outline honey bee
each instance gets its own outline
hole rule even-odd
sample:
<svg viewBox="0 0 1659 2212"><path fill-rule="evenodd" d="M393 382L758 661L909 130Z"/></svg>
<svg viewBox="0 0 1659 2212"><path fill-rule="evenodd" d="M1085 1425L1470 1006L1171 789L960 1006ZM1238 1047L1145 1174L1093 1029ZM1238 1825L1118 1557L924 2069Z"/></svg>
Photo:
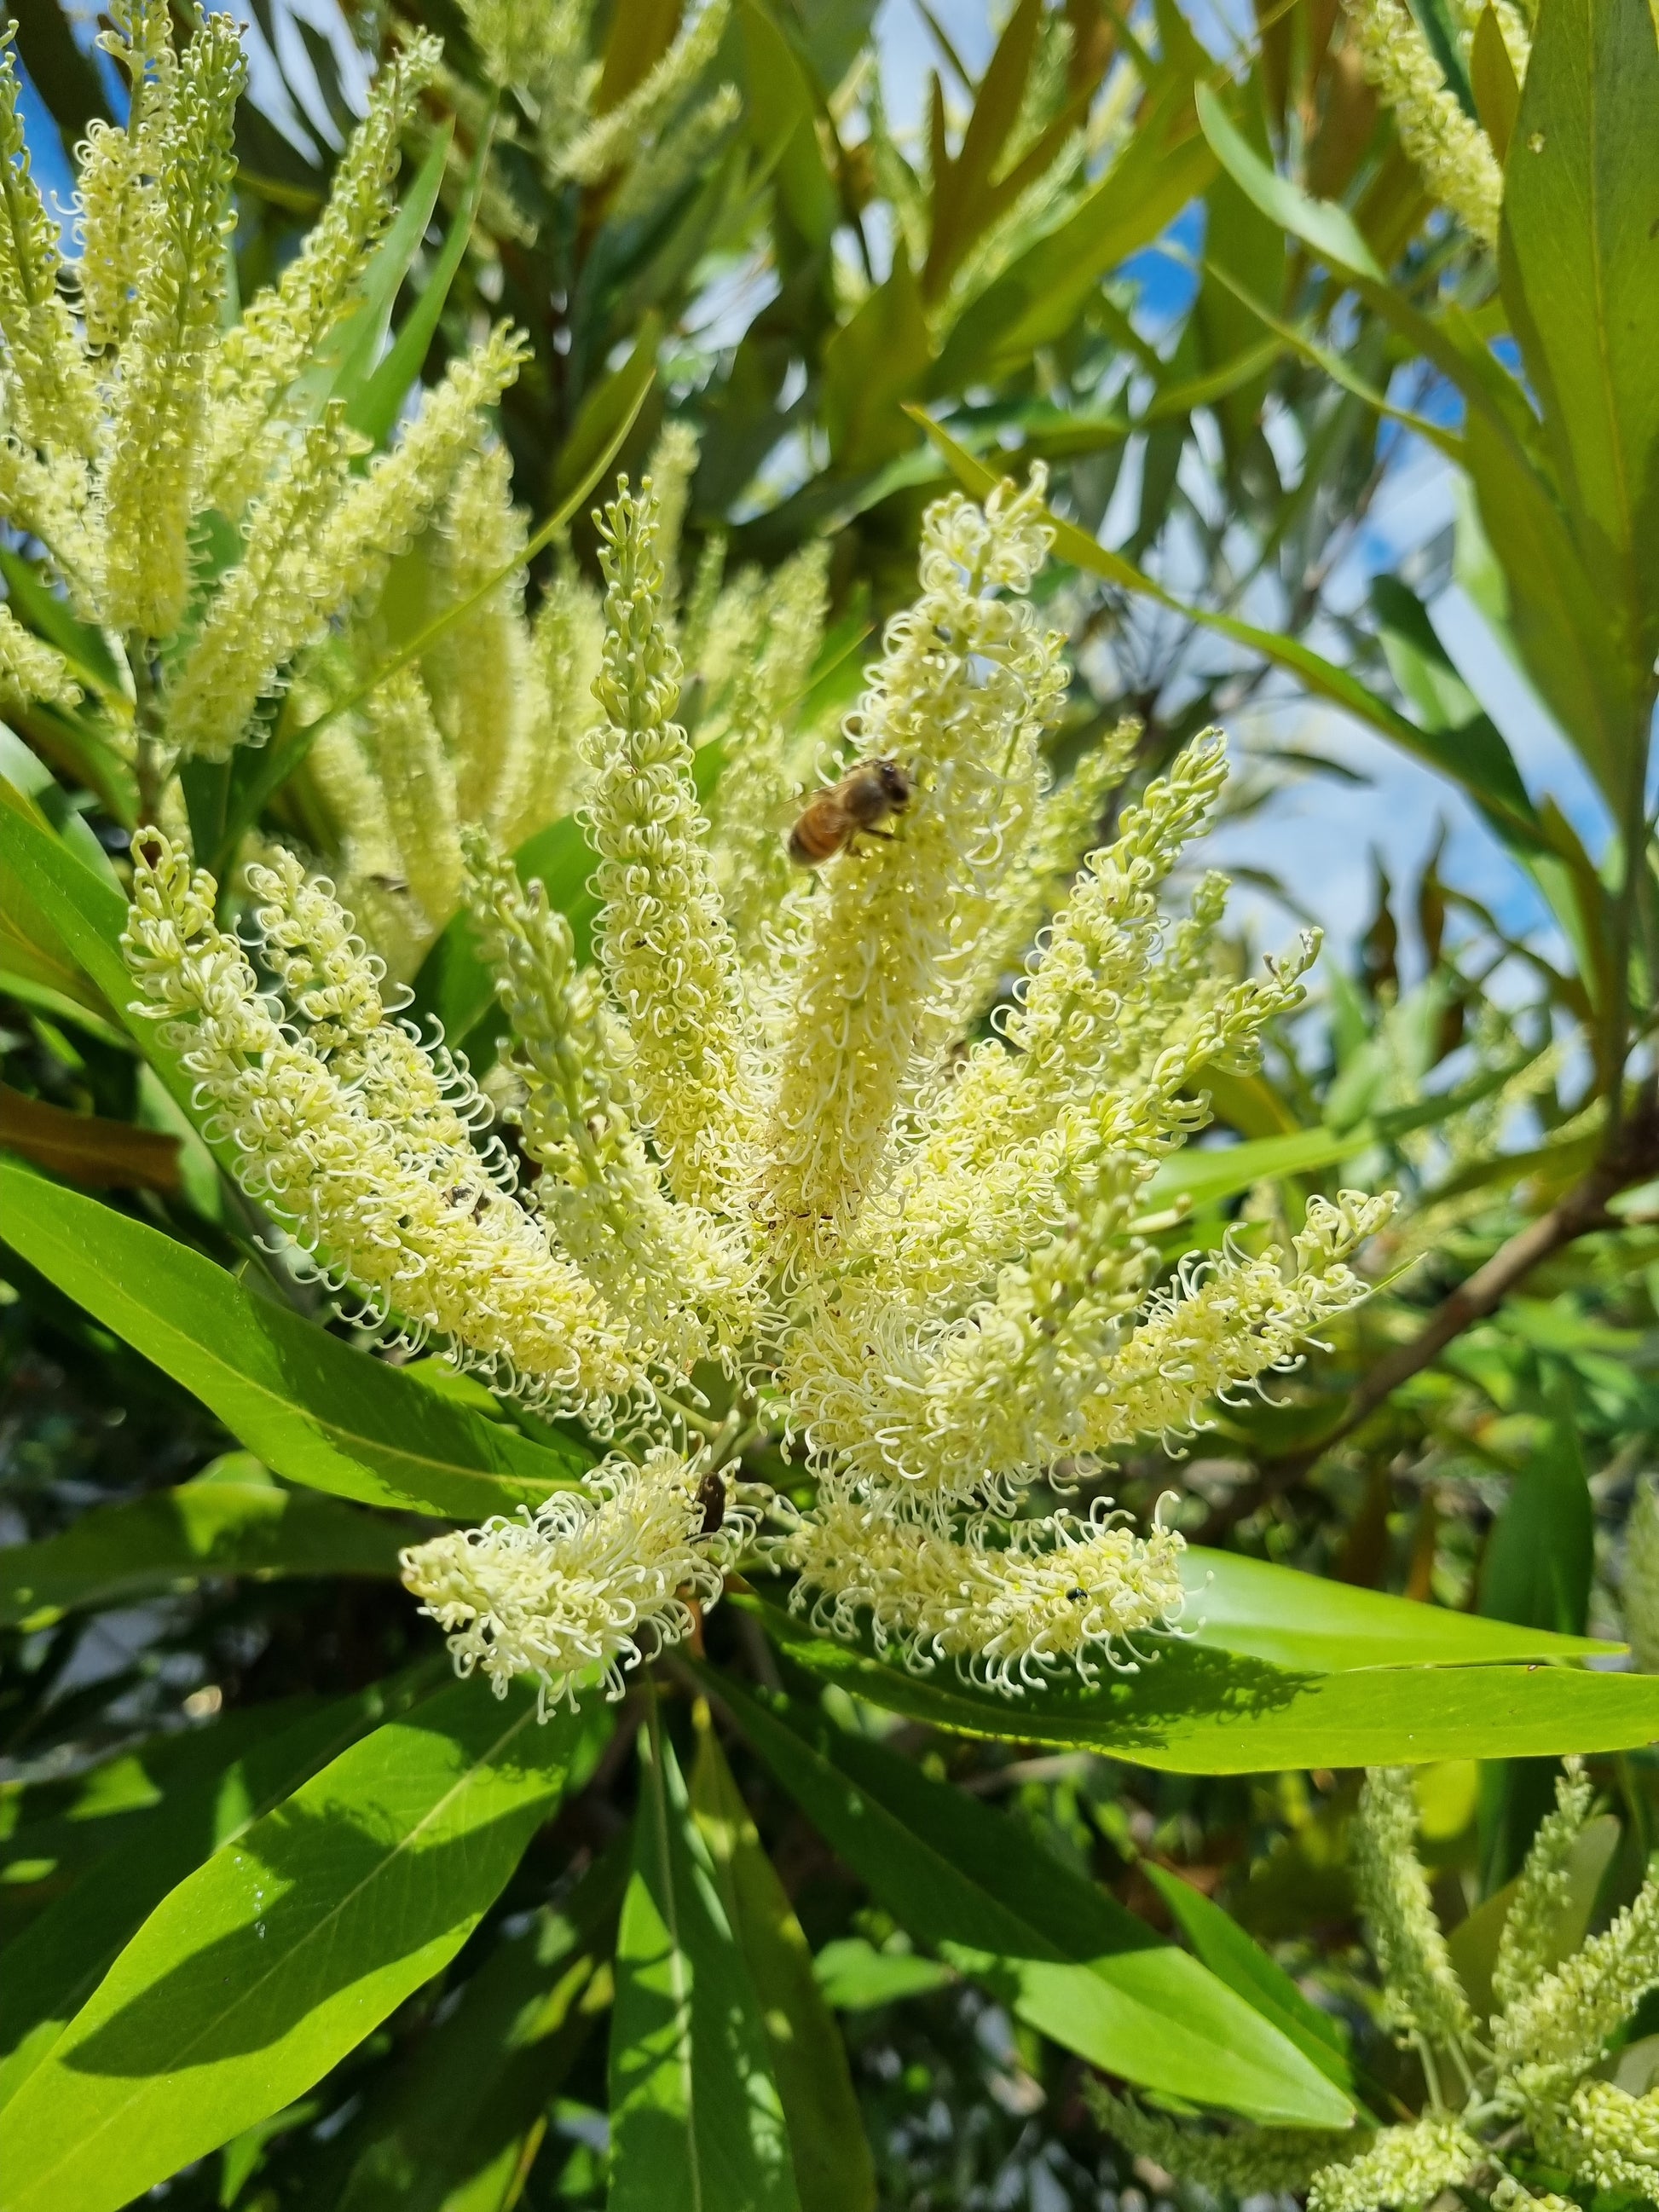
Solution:
<svg viewBox="0 0 1659 2212"><path fill-rule="evenodd" d="M718 1472L710 1469L703 1474L697 1489L696 1498L702 1510L702 1522L700 1534L706 1537L718 1533L723 1526L726 1510L726 1496L724 1480Z"/></svg>
<svg viewBox="0 0 1659 2212"><path fill-rule="evenodd" d="M808 801L789 835L788 848L791 860L802 867L817 868L848 848L857 835L888 836L878 826L891 814L904 811L914 795L914 784L906 771L891 758L860 762L835 785L819 791Z"/></svg>

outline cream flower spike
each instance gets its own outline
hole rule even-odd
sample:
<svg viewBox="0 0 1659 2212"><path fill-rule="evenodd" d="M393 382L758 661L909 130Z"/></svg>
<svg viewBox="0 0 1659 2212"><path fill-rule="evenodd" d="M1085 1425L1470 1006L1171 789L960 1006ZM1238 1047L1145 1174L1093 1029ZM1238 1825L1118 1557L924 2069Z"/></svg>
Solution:
<svg viewBox="0 0 1659 2212"><path fill-rule="evenodd" d="M672 718L678 702L680 662L662 617L665 577L656 502L648 479L635 498L624 479L601 525L606 628L603 666L593 689L605 718L588 740L594 781L583 813L590 842L601 858L592 882L602 904L595 931L602 965L631 1044L626 1074L635 1113L662 1154L668 1186L678 1199L716 1211L730 1206L748 1179L758 1103L759 1069L735 946L715 888L687 732Z"/></svg>
<svg viewBox="0 0 1659 2212"><path fill-rule="evenodd" d="M596 1669L612 1700L625 1693L627 1671L684 1639L694 1626L693 1602L711 1607L721 1595L724 1570L754 1533L753 1518L740 1501L725 1501L719 1530L705 1534L711 1479L703 1465L660 1446L647 1452L641 1465L614 1455L586 1477L582 1488L557 1492L536 1512L439 1537L401 1553L403 1580L447 1633L459 1674L481 1669L500 1697L520 1675L536 1680L542 1719L563 1701L574 1707L577 1679Z"/></svg>
<svg viewBox="0 0 1659 2212"><path fill-rule="evenodd" d="M1102 1499L1085 1519L1063 1513L1018 1527L1004 1545L989 1543L981 1521L957 1539L945 1525L860 1501L845 1488L826 1487L817 1510L777 1545L775 1556L799 1571L789 1602L820 1629L851 1642L866 1615L878 1650L894 1650L912 1671L925 1672L939 1659L952 1659L962 1674L1012 1697L1041 1686L1067 1666L1086 1684L1098 1680L1102 1665L1119 1672L1135 1672L1144 1657L1132 1641L1137 1634L1174 1627L1186 1600L1178 1564L1185 1545L1180 1534L1156 1526L1146 1540L1135 1535Z"/></svg>
<svg viewBox="0 0 1659 2212"><path fill-rule="evenodd" d="M335 1289L355 1291L371 1322L395 1322L415 1340L433 1334L459 1358L533 1403L584 1410L601 1424L644 1383L642 1373L601 1300L567 1259L550 1252L536 1224L493 1176L459 1120L447 1131L434 1095L442 1079L412 1036L381 1063L377 1083L343 1082L314 1037L276 1018L240 942L215 921L216 886L155 830L140 830L134 842L134 887L124 947L141 995L137 1002L191 1079L205 1133L234 1157L242 1186L282 1224ZM362 945L331 921L322 958L362 964L349 994L336 988L334 1013L356 999L355 1030L372 1029L378 976ZM292 874L262 871L254 887L271 904L298 917ZM293 938L277 961L295 957Z"/></svg>
<svg viewBox="0 0 1659 2212"><path fill-rule="evenodd" d="M1021 740L1057 714L1066 678L1057 638L1041 629L1025 594L1046 556L1049 533L1041 517L1044 477L1039 465L1024 491L1000 485L980 509L959 496L936 502L924 520L918 601L888 623L884 657L848 734L866 757L895 759L915 787L915 798L889 839L861 839L831 864L815 905L791 1029L785 1038L764 1181L766 1210L783 1244L799 1261L833 1246L852 1224L887 1160L896 1115L908 1087L945 1043L958 995L949 966L957 909L1002 858L1006 773Z"/></svg>

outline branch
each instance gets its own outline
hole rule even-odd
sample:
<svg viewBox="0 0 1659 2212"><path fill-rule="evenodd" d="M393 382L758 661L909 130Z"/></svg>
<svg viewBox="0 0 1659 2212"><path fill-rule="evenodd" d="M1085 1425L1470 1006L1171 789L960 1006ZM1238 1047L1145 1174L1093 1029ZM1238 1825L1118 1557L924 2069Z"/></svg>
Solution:
<svg viewBox="0 0 1659 2212"><path fill-rule="evenodd" d="M1659 1107L1651 1082L1644 1085L1635 1109L1608 1152L1552 1207L1508 1240L1488 1261L1437 1307L1417 1337L1385 1355L1362 1380L1340 1421L1312 1448L1272 1462L1258 1477L1215 1508L1195 1541L1212 1544L1258 1508L1298 1481L1328 1450L1358 1427L1392 1393L1429 1365L1463 1330L1490 1316L1535 1267L1585 1233L1617 1224L1608 1204L1620 1191L1651 1177L1659 1169Z"/></svg>

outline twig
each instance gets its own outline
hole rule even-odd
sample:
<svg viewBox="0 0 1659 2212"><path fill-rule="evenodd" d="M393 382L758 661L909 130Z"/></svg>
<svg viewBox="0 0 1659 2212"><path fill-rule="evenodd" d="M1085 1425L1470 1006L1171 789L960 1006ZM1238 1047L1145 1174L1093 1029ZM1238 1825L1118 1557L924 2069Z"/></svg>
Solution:
<svg viewBox="0 0 1659 2212"><path fill-rule="evenodd" d="M1255 1510L1301 1480L1326 1453L1359 1426L1392 1393L1425 1368L1462 1332L1491 1315L1528 1274L1545 1260L1587 1232L1616 1224L1608 1203L1620 1191L1650 1178L1659 1167L1659 1107L1650 1082L1642 1087L1632 1111L1608 1151L1559 1202L1508 1240L1493 1256L1443 1301L1415 1338L1382 1358L1361 1382L1340 1423L1312 1448L1269 1463L1255 1482L1243 1486L1213 1510L1196 1540L1212 1544Z"/></svg>

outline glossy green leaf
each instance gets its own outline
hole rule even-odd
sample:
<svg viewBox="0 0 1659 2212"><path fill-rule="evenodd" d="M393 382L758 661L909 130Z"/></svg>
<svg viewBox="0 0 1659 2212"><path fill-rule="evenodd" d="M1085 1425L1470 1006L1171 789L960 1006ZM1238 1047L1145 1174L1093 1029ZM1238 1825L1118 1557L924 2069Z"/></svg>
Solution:
<svg viewBox="0 0 1659 2212"><path fill-rule="evenodd" d="M800 2212L874 2212L877 2197L874 2170L842 2038L821 1991L809 1946L726 1764L704 1707L700 1708L697 1752L689 1792L692 1813L710 1859L720 1898L756 1992L785 2118Z"/></svg>
<svg viewBox="0 0 1659 2212"><path fill-rule="evenodd" d="M908 258L901 249L885 281L869 293L854 314L831 334L823 348L823 409L825 429L836 467L843 472L883 470L915 443L914 428L906 421L898 404L921 391L932 360L927 315Z"/></svg>
<svg viewBox="0 0 1659 2212"><path fill-rule="evenodd" d="M379 446L384 443L398 422L404 404L422 368L469 240L483 194L493 131L482 129L448 234L420 293L390 349L349 403L346 416L349 425Z"/></svg>
<svg viewBox="0 0 1659 2212"><path fill-rule="evenodd" d="M769 9L752 0L744 0L738 15L746 90L745 115L749 135L773 183L788 223L809 251L825 252L841 216L839 199L818 140L817 102L806 74L790 42Z"/></svg>
<svg viewBox="0 0 1659 2212"><path fill-rule="evenodd" d="M734 1601L754 1608L775 1644L818 1679L890 1711L958 1734L1092 1750L1169 1771L1219 1774L1425 1762L1450 1758L1555 1755L1633 1748L1659 1739L1659 1680L1546 1664L1368 1667L1338 1674L1288 1667L1197 1640L1142 1638L1145 1662L1135 1674L1113 1675L1092 1687L1063 1681L1012 1700L966 1682L944 1666L923 1678L883 1662L866 1646L850 1646L817 1634L783 1607L750 1597Z"/></svg>
<svg viewBox="0 0 1659 2212"><path fill-rule="evenodd" d="M249 1449L286 1480L364 1503L471 1521L541 1501L590 1463L574 1442L556 1450L441 1398L406 1375L252 1291L202 1255L100 1202L53 1185L19 1164L0 1158L0 1237L53 1284L204 1401Z"/></svg>
<svg viewBox="0 0 1659 2212"><path fill-rule="evenodd" d="M1514 137L1520 108L1520 92L1496 11L1488 0L1475 25L1470 55L1470 82L1478 116L1500 163L1506 163Z"/></svg>
<svg viewBox="0 0 1659 2212"><path fill-rule="evenodd" d="M1510 1496L1490 1535L1481 1563L1480 1613L1502 1622L1547 1627L1571 1635L1583 1632L1594 1569L1595 1517L1580 1438L1570 1412L1564 1409L1547 1425L1512 1481Z"/></svg>
<svg viewBox="0 0 1659 2212"><path fill-rule="evenodd" d="M1261 2013L1340 2088L1352 2092L1352 2083L1341 2034L1334 2021L1311 2002L1288 1974L1222 1909L1176 1874L1147 1859L1139 1865L1202 1963L1223 1982Z"/></svg>
<svg viewBox="0 0 1659 2212"><path fill-rule="evenodd" d="M454 1954L509 1878L529 1838L587 1769L610 1723L605 1706L538 1726L531 1695L496 1701L481 1683L457 1683L353 1746L173 1889L126 1947L96 1992L0 2117L0 2205L7 2212L109 2212L299 2096Z"/></svg>
<svg viewBox="0 0 1659 2212"><path fill-rule="evenodd" d="M870 2009L949 1986L957 1978L950 1968L926 1955L911 1951L878 1950L866 1938L852 1937L833 1940L818 1953L814 1962L815 1974L826 2002L839 2011Z"/></svg>
<svg viewBox="0 0 1659 2212"><path fill-rule="evenodd" d="M1614 648L1627 674L1632 712L1626 727L1609 730L1604 787L1618 805L1636 748L1645 745L1659 627L1659 250L1653 225L1659 210L1659 39L1647 0L1553 0L1539 19L1506 175L1499 261L1504 305L1541 408L1560 495L1595 599L1607 606Z"/></svg>
<svg viewBox="0 0 1659 2212"><path fill-rule="evenodd" d="M787 2129L756 1990L731 1927L672 1747L656 1726L641 1733L641 1783L631 1867L618 1933L610 2060L611 2172L609 2212L661 2212L664 2206L693 2205L731 2212L799 2212Z"/></svg>
<svg viewBox="0 0 1659 2212"><path fill-rule="evenodd" d="M1354 286L1366 302L1407 344L1446 375L1478 411L1524 448L1529 442L1534 422L1523 394L1480 339L1458 328L1449 315L1443 322L1421 311L1401 289L1392 285L1351 216L1335 203L1315 198L1270 167L1231 121L1222 101L1207 84L1199 83L1194 94L1200 129L1225 170L1255 205Z"/></svg>
<svg viewBox="0 0 1659 2212"><path fill-rule="evenodd" d="M1350 2100L1275 2028L1187 1954L1160 1938L1102 1890L1048 1854L1014 1822L950 1785L932 1781L911 1761L783 1698L763 1701L705 1675L783 1786L906 1931L1039 2031L1098 2066L1152 2089L1278 2124L1341 2127L1351 2114Z"/></svg>
<svg viewBox="0 0 1659 2212"><path fill-rule="evenodd" d="M1152 240L1205 186L1214 170L1214 156L1202 138L1175 129L1186 94L1173 86L1140 122L1125 149L1083 204L1054 229L1024 251L968 306L947 338L930 381L935 392L954 392L1018 367L1037 348L1057 339L1071 327L1083 303L1109 271Z"/></svg>
<svg viewBox="0 0 1659 2212"><path fill-rule="evenodd" d="M1389 1110L1341 1127L1319 1127L1247 1139L1235 1146L1187 1147L1165 1160L1142 1194L1148 1212L1182 1200L1194 1213L1210 1208L1267 1179L1315 1172L1356 1157L1378 1144L1390 1144L1415 1131L1432 1127L1480 1102L1515 1079L1537 1054L1486 1071L1466 1085L1421 1101L1414 1106Z"/></svg>
<svg viewBox="0 0 1659 2212"><path fill-rule="evenodd" d="M1559 1622L1508 1616L1494 1620L1424 1604L1232 1553L1190 1547L1182 1559L1182 1579L1188 1595L1182 1627L1198 1647L1265 1660L1298 1672L1339 1674L1364 1668L1485 1666L1534 1661L1560 1661L1620 1649L1571 1632L1556 1633Z"/></svg>
<svg viewBox="0 0 1659 2212"><path fill-rule="evenodd" d="M170 1778L161 1802L141 1819L118 1820L97 1856L7 1950L0 1988L0 2106L8 2103L35 2072L148 1916L171 1890L218 1849L231 1844L325 1765L388 1717L406 1710L441 1674L434 1662L342 1701L295 1717L286 1706L271 1714L267 1734L258 1736L258 1715L241 1716L207 1734L194 1770Z"/></svg>
<svg viewBox="0 0 1659 2212"><path fill-rule="evenodd" d="M556 508L566 521L596 484L614 457L639 413L656 374L656 354L663 335L661 317L654 310L643 317L628 358L586 395L553 472L552 495Z"/></svg>
<svg viewBox="0 0 1659 2212"><path fill-rule="evenodd" d="M190 1586L204 1576L252 1575L262 1579L304 1576L396 1577L399 1528L328 1498L287 1490L276 1484L248 1455L234 1455L189 1484L88 1511L54 1538L0 1549L0 1626L39 1628L72 1611L106 1606Z"/></svg>
<svg viewBox="0 0 1659 2212"><path fill-rule="evenodd" d="M376 368L398 293L419 250L437 203L454 131L453 118L447 118L439 129L394 218L374 251L356 304L330 332L295 385L296 402L318 407L330 395L351 402Z"/></svg>
<svg viewBox="0 0 1659 2212"><path fill-rule="evenodd" d="M544 1907L524 1929L504 1936L462 1988L456 2006L433 2026L370 2100L351 2134L362 2144L333 2212L499 2212L536 2154L550 2104L611 1997L610 1956L625 1875L623 1853L614 1847L583 1876L560 1907Z"/></svg>

